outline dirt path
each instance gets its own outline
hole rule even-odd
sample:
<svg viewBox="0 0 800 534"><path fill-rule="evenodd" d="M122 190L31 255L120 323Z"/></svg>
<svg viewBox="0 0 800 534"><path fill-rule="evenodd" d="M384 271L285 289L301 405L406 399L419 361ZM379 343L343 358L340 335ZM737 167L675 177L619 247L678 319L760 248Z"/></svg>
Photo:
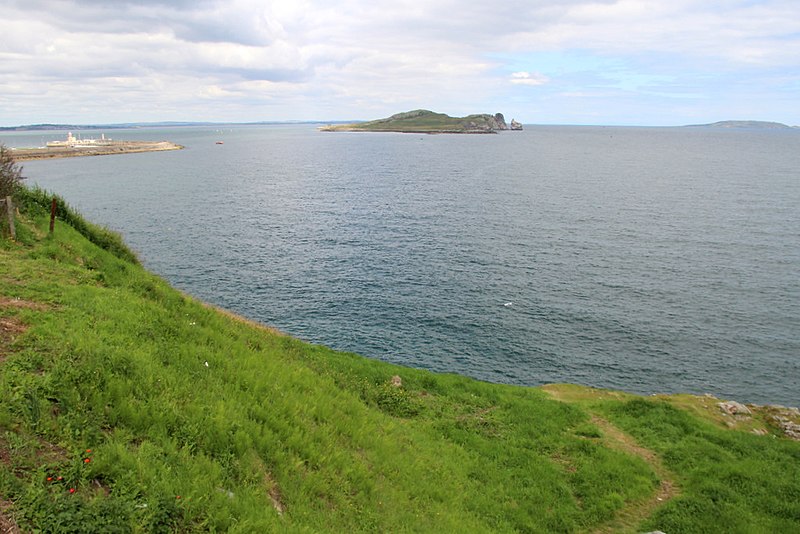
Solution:
<svg viewBox="0 0 800 534"><path fill-rule="evenodd" d="M662 505L679 494L681 490L675 481L674 476L663 464L655 452L641 446L629 435L625 433L608 421L594 414L590 418L603 434L603 442L611 448L640 457L651 466L658 476L660 480L659 488L651 498L641 502L631 503L618 512L616 518L610 522L594 530L597 534L623 531L633 529L652 514L656 508Z"/></svg>
<svg viewBox="0 0 800 534"><path fill-rule="evenodd" d="M597 426L602 432L601 442L608 447L643 459L654 471L660 479L660 485L655 494L646 500L630 503L618 512L613 520L593 530L594 534L602 534L618 532L636 532L636 527L647 518L658 508L680 493L680 489L673 473L664 466L659 456L653 451L639 445L633 437L624 432L609 421L594 413L584 406L580 406L591 415L591 422ZM591 398L591 392L583 390L576 396L576 392L562 390L557 386L549 387L544 385L541 389L545 391L553 398L561 402L569 403L576 400L586 400ZM598 396L614 396L618 394L609 392L598 392Z"/></svg>

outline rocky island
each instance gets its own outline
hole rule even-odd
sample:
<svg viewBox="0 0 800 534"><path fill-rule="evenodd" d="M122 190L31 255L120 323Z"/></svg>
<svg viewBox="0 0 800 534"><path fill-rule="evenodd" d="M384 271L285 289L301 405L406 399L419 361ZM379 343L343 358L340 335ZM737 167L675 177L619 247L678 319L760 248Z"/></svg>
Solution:
<svg viewBox="0 0 800 534"><path fill-rule="evenodd" d="M320 126L319 131L378 132L422 133L430 134L445 133L495 133L501 130L522 130L522 124L512 119L510 128L501 112L494 115L486 114L477 114L464 117L451 117L447 115L427 110L416 110L396 114L386 118L366 122L336 125Z"/></svg>

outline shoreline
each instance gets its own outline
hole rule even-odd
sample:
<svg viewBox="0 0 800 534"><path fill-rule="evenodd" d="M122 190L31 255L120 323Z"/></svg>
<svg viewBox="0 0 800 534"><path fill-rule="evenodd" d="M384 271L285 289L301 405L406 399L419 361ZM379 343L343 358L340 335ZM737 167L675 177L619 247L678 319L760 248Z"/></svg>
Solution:
<svg viewBox="0 0 800 534"><path fill-rule="evenodd" d="M732 429L759 435L768 435L770 427L781 430L783 438L800 442L800 407L772 403L740 402L730 397L719 397L710 393L666 392L637 393L626 390L569 382L551 382L533 386L485 381L465 374L451 373L463 378L495 385L533 389L545 392L552 398L565 403L585 401L598 401L623 398L656 399L687 410L708 420ZM236 312L201 299L189 293L176 289L185 297L194 301L235 321L275 335L303 342L307 342L275 327L246 317ZM404 368L421 370L437 374L452 374L450 373L415 367L405 364L394 364ZM380 358L354 353L357 357L384 362ZM339 351L325 345L320 345L331 350Z"/></svg>
<svg viewBox="0 0 800 534"><path fill-rule="evenodd" d="M686 410L706 420L727 428L761 436L770 434L770 428L778 430L785 439L800 442L800 408L774 403L740 402L731 397L719 397L711 393L683 392L660 392L638 393L625 390L571 382L550 382L537 385L508 384L483 380L464 374L414 367L407 364L393 364L411 370L419 370L436 374L454 374L459 377L489 384L542 391L555 400L566 403L587 402L598 402L610 399L657 399ZM339 352L329 346L303 340L274 326L251 319L237 312L203 300L187 292L173 288L186 298L242 324L280 337L320 346ZM379 358L358 353L352 353L360 358L387 363Z"/></svg>
<svg viewBox="0 0 800 534"><path fill-rule="evenodd" d="M18 148L11 148L13 158L17 161L27 161L48 159L78 157L112 155L136 153L180 150L186 147L167 141L124 141L111 144L82 146L64 147Z"/></svg>

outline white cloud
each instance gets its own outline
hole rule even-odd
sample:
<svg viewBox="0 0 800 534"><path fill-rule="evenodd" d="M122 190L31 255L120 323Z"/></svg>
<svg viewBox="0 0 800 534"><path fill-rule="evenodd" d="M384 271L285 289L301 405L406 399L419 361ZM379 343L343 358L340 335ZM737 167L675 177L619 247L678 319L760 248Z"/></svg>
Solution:
<svg viewBox="0 0 800 534"><path fill-rule="evenodd" d="M95 0L11 0L0 18L0 90L0 120L0 124L43 122L88 108L75 94L88 89L96 94L89 115L75 113L73 120L91 121L180 119L217 120L315 118L371 118L406 108L428 107L451 113L490 112L516 95L521 118L527 109L543 109L530 96L550 91L551 99L560 94L602 93L604 76L627 77L626 70L612 73L595 67L583 80L525 60L545 51L564 52L573 50L644 70L647 75L678 74L694 69L693 80L719 73L749 77L759 69L777 68L796 81L800 65L800 4L795 0L559 0L506 0L497 4L474 0L334 0L227 0L99 2ZM525 96L513 86L536 86L542 89Z"/></svg>
<svg viewBox="0 0 800 534"><path fill-rule="evenodd" d="M592 50L604 54L632 54L654 52L677 54L698 58L713 58L734 64L754 64L797 67L800 48L800 3L793 0L721 0L710 2L699 0L677 0L666 2L659 0L621 0L614 2L583 2L572 5L562 17L544 24L534 25L506 38L505 45L521 49L549 50L571 48Z"/></svg>
<svg viewBox="0 0 800 534"><path fill-rule="evenodd" d="M532 73L521 71L512 73L510 81L512 84L519 85L538 86L546 84L551 80L545 76L538 73Z"/></svg>

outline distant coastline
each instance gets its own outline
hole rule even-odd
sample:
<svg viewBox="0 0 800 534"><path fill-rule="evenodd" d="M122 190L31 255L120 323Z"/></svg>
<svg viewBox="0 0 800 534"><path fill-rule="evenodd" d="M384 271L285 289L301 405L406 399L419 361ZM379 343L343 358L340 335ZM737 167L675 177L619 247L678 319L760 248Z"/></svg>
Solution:
<svg viewBox="0 0 800 534"><path fill-rule="evenodd" d="M685 127L696 128L725 128L729 129L733 128L740 129L788 129L797 128L782 123L765 121L747 120L726 120L712 123L688 125Z"/></svg>
<svg viewBox="0 0 800 534"><path fill-rule="evenodd" d="M56 131L71 131L125 129L168 128L199 127L206 126L210 127L233 126L283 125L300 124L342 124L353 121L297 120L288 121L268 121L246 122L213 122L203 121L199 122L181 121L146 122L99 124L58 124L52 123L9 126L0 126L0 132Z"/></svg>

